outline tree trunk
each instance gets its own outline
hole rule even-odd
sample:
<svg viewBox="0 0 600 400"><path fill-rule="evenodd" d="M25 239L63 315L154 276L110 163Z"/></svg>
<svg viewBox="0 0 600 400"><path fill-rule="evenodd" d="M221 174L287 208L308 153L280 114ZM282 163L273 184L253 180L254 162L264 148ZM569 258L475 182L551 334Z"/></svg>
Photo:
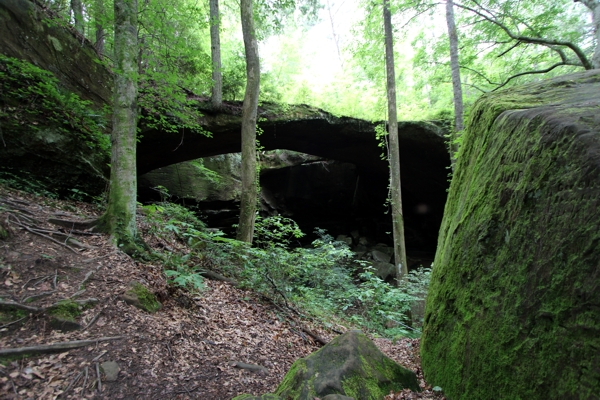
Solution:
<svg viewBox="0 0 600 400"><path fill-rule="evenodd" d="M212 76L213 84L211 100L213 108L221 108L222 104L222 73L221 62L220 39L220 22L219 5L218 0L210 0L210 25L211 47L212 71Z"/></svg>
<svg viewBox="0 0 600 400"><path fill-rule="evenodd" d="M95 0L94 4L95 24L96 31L95 33L96 39L95 46L96 50L100 56L104 56L105 46L105 32L103 23L105 12L104 0Z"/></svg>
<svg viewBox="0 0 600 400"><path fill-rule="evenodd" d="M73 13L75 30L81 34L83 34L84 29L83 6L81 0L71 0L71 9Z"/></svg>
<svg viewBox="0 0 600 400"><path fill-rule="evenodd" d="M600 69L600 2L596 1L595 6L592 10L593 18L593 27L595 35L596 43L592 60L592 64L595 69Z"/></svg>
<svg viewBox="0 0 600 400"><path fill-rule="evenodd" d="M595 38L596 44L592 58L591 63L594 69L600 69L600 0L573 0L576 2L581 2L589 9L592 14L592 20L593 30Z"/></svg>
<svg viewBox="0 0 600 400"><path fill-rule="evenodd" d="M451 158L452 168L454 168L455 162L455 155L458 150L458 145L454 143L458 135L464 128L463 114L464 114L463 98L460 71L458 49L458 39L454 15L454 7L453 0L446 0L446 18L450 48L450 59L453 88L453 98L455 117L455 124L454 129L450 137L449 149Z"/></svg>
<svg viewBox="0 0 600 400"><path fill-rule="evenodd" d="M257 196L257 170L256 147L256 130L258 99L260 82L260 70L257 39L255 34L253 16L252 0L241 0L241 15L246 61L247 81L242 113L242 130L241 134L242 146L242 188L240 212L240 219L237 232L237 239L248 243L252 243L255 219Z"/></svg>
<svg viewBox="0 0 600 400"><path fill-rule="evenodd" d="M114 44L115 52L115 81L113 119L110 188L107 211L103 218L106 230L110 233L114 244L121 247L127 252L136 251L134 242L137 237L136 224L136 196L137 192L136 167L137 91L137 58L138 54L137 31L137 0L114 0L115 26Z"/></svg>
<svg viewBox="0 0 600 400"><path fill-rule="evenodd" d="M331 26L332 34L333 39L335 44L338 57L341 67L343 68L344 66L341 54L339 42L339 38L336 33L334 21L334 15L332 11L332 6L333 6L330 0L326 0L326 4Z"/></svg>
<svg viewBox="0 0 600 400"><path fill-rule="evenodd" d="M386 68L387 82L388 111L389 123L389 141L390 187L392 211L394 249L396 272L396 279L398 282L408 274L405 244L402 206L399 145L397 115L395 74L393 44L393 38L391 22L391 15L389 7L389 0L383 0L383 13L385 36Z"/></svg>

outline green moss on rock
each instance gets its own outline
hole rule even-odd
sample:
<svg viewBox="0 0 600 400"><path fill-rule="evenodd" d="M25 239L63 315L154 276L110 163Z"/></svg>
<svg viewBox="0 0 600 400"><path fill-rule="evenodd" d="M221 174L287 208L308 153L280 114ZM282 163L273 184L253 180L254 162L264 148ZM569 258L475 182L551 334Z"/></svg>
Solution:
<svg viewBox="0 0 600 400"><path fill-rule="evenodd" d="M600 72L587 71L484 96L473 108L449 193L440 234L426 309L421 351L423 368L427 381L442 388L449 399L479 399L498 398L525 399L592 398L600 392L600 268L600 215L598 211L600 193Z"/></svg>
<svg viewBox="0 0 600 400"><path fill-rule="evenodd" d="M122 295L122 299L127 303L148 312L153 313L159 310L162 306L160 302L156 298L154 294L143 285L138 282L131 282L128 290Z"/></svg>
<svg viewBox="0 0 600 400"><path fill-rule="evenodd" d="M62 300L55 304L53 307L48 310L47 314L51 316L55 316L67 320L71 321L75 321L75 318L81 314L81 309L79 304L72 300Z"/></svg>
<svg viewBox="0 0 600 400"><path fill-rule="evenodd" d="M399 365L381 353L377 347L363 334L358 331L351 331L336 338L323 348L307 357L296 361L286 375L275 393L285 399L312 399L316 397L323 397L330 394L339 394L352 397L356 399L375 400L381 399L392 390L397 391L407 388L418 391L419 387L415 374Z"/></svg>

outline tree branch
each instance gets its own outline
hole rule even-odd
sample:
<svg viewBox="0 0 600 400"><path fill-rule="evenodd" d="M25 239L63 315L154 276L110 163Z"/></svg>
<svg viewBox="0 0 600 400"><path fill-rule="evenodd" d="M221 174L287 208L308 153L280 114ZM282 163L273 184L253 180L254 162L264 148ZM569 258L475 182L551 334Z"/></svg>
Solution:
<svg viewBox="0 0 600 400"><path fill-rule="evenodd" d="M578 46L573 43L564 41L541 38L526 36L514 33L505 25L492 16L489 16L478 10L460 3L455 3L456 6L471 12L483 18L489 22L497 26L501 29L511 38L520 42L536 44L547 46L561 46L569 48L570 50L574 52L581 63L581 66L587 70L593 69L592 65L582 50Z"/></svg>
<svg viewBox="0 0 600 400"><path fill-rule="evenodd" d="M482 73L472 68L464 66L461 65L461 69L464 69L472 72L486 81L488 84L493 85L499 85L499 83L493 82Z"/></svg>
<svg viewBox="0 0 600 400"><path fill-rule="evenodd" d="M509 83L512 80L518 77L526 75L535 74L541 74L549 72L560 66L565 66L574 65L567 63L561 62L553 65L547 68L539 70L528 71L519 73L512 76L508 78L501 84L491 91L495 91L503 87ZM581 65L576 65L579 66Z"/></svg>

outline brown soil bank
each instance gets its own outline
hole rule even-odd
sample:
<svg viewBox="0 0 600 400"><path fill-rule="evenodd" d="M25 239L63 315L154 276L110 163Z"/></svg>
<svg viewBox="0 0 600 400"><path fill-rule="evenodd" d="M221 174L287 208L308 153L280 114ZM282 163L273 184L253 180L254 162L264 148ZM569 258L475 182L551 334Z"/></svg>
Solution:
<svg viewBox="0 0 600 400"><path fill-rule="evenodd" d="M597 209L600 198L600 71L595 70L551 79L485 96L475 105L449 194L441 229L427 306L421 352L423 369L429 382L442 387L449 398L481 399L500 398L522 399L595 398L600 392L600 214Z"/></svg>

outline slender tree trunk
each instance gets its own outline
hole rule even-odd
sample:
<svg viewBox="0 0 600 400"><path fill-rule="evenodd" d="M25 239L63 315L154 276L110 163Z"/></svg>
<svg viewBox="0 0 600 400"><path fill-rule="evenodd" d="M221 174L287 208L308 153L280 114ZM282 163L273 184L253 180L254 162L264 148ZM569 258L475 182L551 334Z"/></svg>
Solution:
<svg viewBox="0 0 600 400"><path fill-rule="evenodd" d="M593 55L592 60L592 64L595 69L600 69L600 2L596 1L595 6L592 10L593 16L593 25L595 34L596 44Z"/></svg>
<svg viewBox="0 0 600 400"><path fill-rule="evenodd" d="M581 2L589 9L592 14L592 22L596 45L594 51L591 62L594 69L600 69L600 0L573 0L576 2Z"/></svg>
<svg viewBox="0 0 600 400"><path fill-rule="evenodd" d="M242 146L242 187L240 217L237 233L237 239L248 243L252 243L254 231L257 197L257 186L256 129L258 100L260 81L260 71L258 47L254 26L252 0L241 0L241 14L246 60L247 81L242 113L242 130L241 134Z"/></svg>
<svg viewBox="0 0 600 400"><path fill-rule="evenodd" d="M81 0L71 0L71 11L72 9L75 25L74 24L75 30L81 34L83 34L84 29L83 6Z"/></svg>
<svg viewBox="0 0 600 400"><path fill-rule="evenodd" d="M454 9L453 0L446 0L446 18L450 48L450 55L451 71L453 86L453 94L455 117L455 133L451 136L451 141L455 139L456 134L464 129L463 115L464 113L463 98L459 63L458 44L458 39L454 15ZM451 142L451 148L452 154L456 153L455 145Z"/></svg>
<svg viewBox="0 0 600 400"><path fill-rule="evenodd" d="M96 38L95 47L97 52L102 56L104 55L105 47L105 32L104 25L105 9L104 0L95 0L94 4L95 24L96 31L95 34Z"/></svg>
<svg viewBox="0 0 600 400"><path fill-rule="evenodd" d="M393 38L391 22L391 15L389 7L389 0L383 0L383 13L385 36L386 70L387 80L388 113L389 119L389 143L390 185L392 212L393 230L394 248L396 272L396 278L398 282L405 277L408 273L404 234L401 188L400 169L400 163L397 116L395 74L393 44Z"/></svg>
<svg viewBox="0 0 600 400"><path fill-rule="evenodd" d="M115 26L114 40L115 56L115 79L112 141L112 148L110 188L107 211L103 218L106 230L110 233L114 244L122 247L125 252L132 252L136 250L135 240L137 236L136 223L136 197L137 193L136 166L137 97L138 91L137 83L138 67L137 59L138 55L137 30L137 0L114 0Z"/></svg>
<svg viewBox="0 0 600 400"><path fill-rule="evenodd" d="M326 0L327 9L330 21L331 28L332 32L332 36L335 44L338 57L338 58L343 69L343 62L340 49L339 42L339 38L336 33L333 15L332 8L332 4L330 0Z"/></svg>
<svg viewBox="0 0 600 400"><path fill-rule="evenodd" d="M218 0L210 0L210 24L211 47L212 69L212 76L213 84L211 100L213 108L221 108L222 104L222 71L221 62L220 39L220 22L219 5Z"/></svg>

